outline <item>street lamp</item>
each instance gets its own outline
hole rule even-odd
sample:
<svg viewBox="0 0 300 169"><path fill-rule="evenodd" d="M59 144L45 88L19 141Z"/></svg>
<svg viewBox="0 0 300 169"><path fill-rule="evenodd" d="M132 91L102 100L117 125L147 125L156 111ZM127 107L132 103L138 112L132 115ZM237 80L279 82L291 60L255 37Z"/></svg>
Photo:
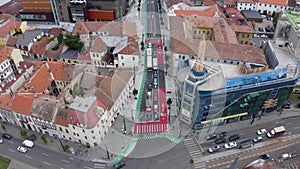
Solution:
<svg viewBox="0 0 300 169"><path fill-rule="evenodd" d="M106 149L107 157L110 161L110 157L107 146L105 143Z"/></svg>

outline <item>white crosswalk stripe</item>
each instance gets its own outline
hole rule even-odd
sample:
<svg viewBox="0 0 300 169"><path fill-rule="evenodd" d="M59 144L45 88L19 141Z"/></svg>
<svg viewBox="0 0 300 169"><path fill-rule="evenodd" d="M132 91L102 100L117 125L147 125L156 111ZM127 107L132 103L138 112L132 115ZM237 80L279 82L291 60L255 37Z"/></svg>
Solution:
<svg viewBox="0 0 300 169"><path fill-rule="evenodd" d="M201 150L199 148L196 144L195 140L192 138L187 138L183 140L183 142L185 146L189 153L192 157L193 158L202 156Z"/></svg>
<svg viewBox="0 0 300 169"><path fill-rule="evenodd" d="M195 169L206 169L206 164L204 163L195 163L194 165Z"/></svg>
<svg viewBox="0 0 300 169"><path fill-rule="evenodd" d="M106 166L106 164L100 163L95 163L94 166L95 169L104 169Z"/></svg>

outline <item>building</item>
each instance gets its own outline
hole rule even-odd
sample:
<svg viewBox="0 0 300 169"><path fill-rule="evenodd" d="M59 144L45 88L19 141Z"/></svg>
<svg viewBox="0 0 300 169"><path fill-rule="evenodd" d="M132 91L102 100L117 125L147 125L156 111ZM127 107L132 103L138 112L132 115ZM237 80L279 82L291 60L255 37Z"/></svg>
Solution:
<svg viewBox="0 0 300 169"><path fill-rule="evenodd" d="M238 0L237 3L237 8L239 11L246 10L253 10L257 11L261 14L265 14L272 15L275 13L277 13L283 10L292 10L296 7L296 3L295 0L278 0L274 1L264 0Z"/></svg>
<svg viewBox="0 0 300 169"><path fill-rule="evenodd" d="M294 58L290 55L288 50L283 50L269 42L263 53L255 47L250 46L200 41L198 44L202 52L198 51L198 57L202 55L201 59L195 60L190 59L184 61L179 69L178 76L181 91L180 102L180 119L191 126L195 129L199 129L208 125L217 125L225 123L230 123L242 119L256 117L267 111L273 110L287 103L288 99L297 81L297 63L294 62Z"/></svg>
<svg viewBox="0 0 300 169"><path fill-rule="evenodd" d="M0 91L1 93L5 89L6 85L12 81L16 80L17 76L19 73L18 69L16 68L19 66L19 62L22 61L23 61L23 59L20 53L20 50L11 47L7 47L7 46L0 50Z"/></svg>
<svg viewBox="0 0 300 169"><path fill-rule="evenodd" d="M180 2L180 3L173 5L172 6L168 8L168 15L171 16L175 16L190 15L194 15L212 17L219 17L223 15L219 10L219 9L217 5L209 6L190 6L184 3Z"/></svg>
<svg viewBox="0 0 300 169"><path fill-rule="evenodd" d="M292 52L295 56L297 60L298 64L300 64L300 55L299 57L300 49L300 41L299 39L300 35L300 31L299 24L296 24L300 22L300 15L298 12L292 11L285 11L280 13L276 27L274 39L276 39L276 44L283 46L286 46L290 48Z"/></svg>
<svg viewBox="0 0 300 169"><path fill-rule="evenodd" d="M108 113L104 104L98 99L95 96L91 97L82 98L76 97L74 101L70 106L68 112L67 120L68 124L70 130L73 135L74 140L89 147L93 147L101 144L101 140L103 139L106 134L109 127L108 122Z"/></svg>
<svg viewBox="0 0 300 169"><path fill-rule="evenodd" d="M32 0L21 0L23 8L23 11L19 12L21 20L24 21L32 22L37 23L52 23L50 24L58 23L57 19L53 12L54 10L52 9L56 6L52 6L53 2L52 1L54 0L38 0L40 1Z"/></svg>
<svg viewBox="0 0 300 169"><path fill-rule="evenodd" d="M17 16L20 10L22 10L22 3L18 1L10 0L5 0L1 1L4 2L0 4L0 12L9 14L15 16Z"/></svg>
<svg viewBox="0 0 300 169"><path fill-rule="evenodd" d="M246 20L247 19L241 18L227 18L226 20L227 22L234 31L236 34L237 39L239 44L241 44L250 45L253 37L254 31L252 26L250 26Z"/></svg>
<svg viewBox="0 0 300 169"><path fill-rule="evenodd" d="M5 95L0 95L0 101L1 99L0 106L0 121L5 122L12 124L14 124L14 126L17 122L17 119L16 119L11 107L12 105L13 98L11 94L3 94Z"/></svg>
<svg viewBox="0 0 300 169"><path fill-rule="evenodd" d="M27 26L26 27L26 23L18 21L16 21L14 17L12 15L6 14L0 14L0 46L6 46L6 44L9 38L17 34L19 34L25 31Z"/></svg>
<svg viewBox="0 0 300 169"><path fill-rule="evenodd" d="M262 23L264 18L264 17L259 14L259 12L252 10L245 10L241 11L241 12L245 18L248 22L257 22Z"/></svg>

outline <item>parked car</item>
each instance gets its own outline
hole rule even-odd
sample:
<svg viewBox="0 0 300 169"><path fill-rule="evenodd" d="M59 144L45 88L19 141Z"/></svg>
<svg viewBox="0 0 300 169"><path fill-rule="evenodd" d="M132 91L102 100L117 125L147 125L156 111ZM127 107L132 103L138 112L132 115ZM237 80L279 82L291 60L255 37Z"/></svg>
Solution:
<svg viewBox="0 0 300 169"><path fill-rule="evenodd" d="M227 139L230 141L232 141L240 139L240 138L239 134L236 134L231 136Z"/></svg>
<svg viewBox="0 0 300 169"><path fill-rule="evenodd" d="M227 134L227 132L223 132L219 134L219 137L225 137Z"/></svg>
<svg viewBox="0 0 300 169"><path fill-rule="evenodd" d="M253 139L254 144L255 143L259 142L263 140L262 136L258 136L254 138Z"/></svg>
<svg viewBox="0 0 300 169"><path fill-rule="evenodd" d="M120 169L124 167L125 165L126 164L122 161L114 165L114 169Z"/></svg>
<svg viewBox="0 0 300 169"><path fill-rule="evenodd" d="M215 133L213 133L209 135L205 138L208 140L212 140L216 138L217 136L217 134Z"/></svg>
<svg viewBox="0 0 300 169"><path fill-rule="evenodd" d="M22 142L22 146L29 147L27 148L32 148L34 146L34 142L30 140L25 140Z"/></svg>
<svg viewBox="0 0 300 169"><path fill-rule="evenodd" d="M238 145L237 144L236 142L230 142L224 145L225 149L229 149L234 148Z"/></svg>
<svg viewBox="0 0 300 169"><path fill-rule="evenodd" d="M146 108L147 113L148 112L152 111L152 110L150 105L147 105Z"/></svg>
<svg viewBox="0 0 300 169"><path fill-rule="evenodd" d="M263 129L258 130L256 133L258 135L262 135L268 132L267 131L267 130L263 128Z"/></svg>
<svg viewBox="0 0 300 169"><path fill-rule="evenodd" d="M246 139L248 140L245 140L240 143L240 148L239 146L240 149L247 148L248 148L254 145L252 140L250 139Z"/></svg>
<svg viewBox="0 0 300 169"><path fill-rule="evenodd" d="M264 154L260 156L259 159L263 159L266 160L270 158L270 155L268 154Z"/></svg>
<svg viewBox="0 0 300 169"><path fill-rule="evenodd" d="M149 91L147 93L147 98L151 98L152 93L153 92Z"/></svg>
<svg viewBox="0 0 300 169"><path fill-rule="evenodd" d="M281 155L281 158L285 160L291 158L293 156L289 153L285 153Z"/></svg>
<svg viewBox="0 0 300 169"><path fill-rule="evenodd" d="M220 150L220 146L212 146L214 147L210 147L208 150L208 152L212 153L215 152L219 151Z"/></svg>
<svg viewBox="0 0 300 169"><path fill-rule="evenodd" d="M18 151L22 153L26 153L28 150L28 148L22 146L18 146L17 149Z"/></svg>
<svg viewBox="0 0 300 169"><path fill-rule="evenodd" d="M215 140L214 143L217 144L225 143L226 141L226 139L224 138L219 138Z"/></svg>
<svg viewBox="0 0 300 169"><path fill-rule="evenodd" d="M158 105L156 104L152 107L154 107L154 112L157 113L158 111Z"/></svg>
<svg viewBox="0 0 300 169"><path fill-rule="evenodd" d="M0 139L0 144L4 143L3 142L3 139Z"/></svg>
<svg viewBox="0 0 300 169"><path fill-rule="evenodd" d="M2 137L7 139L11 139L13 137L9 134L5 133L1 135L3 136Z"/></svg>
<svg viewBox="0 0 300 169"><path fill-rule="evenodd" d="M158 79L156 78L154 78L153 81L154 87L157 88L158 83Z"/></svg>
<svg viewBox="0 0 300 169"><path fill-rule="evenodd" d="M158 93L154 93L153 95L153 99L154 101L158 101Z"/></svg>
<svg viewBox="0 0 300 169"><path fill-rule="evenodd" d="M148 84L148 90L152 90L152 84Z"/></svg>
<svg viewBox="0 0 300 169"><path fill-rule="evenodd" d="M158 76L157 70L154 70L153 72L153 76L156 77Z"/></svg>
<svg viewBox="0 0 300 169"><path fill-rule="evenodd" d="M261 38L268 38L268 36L266 35L261 35Z"/></svg>

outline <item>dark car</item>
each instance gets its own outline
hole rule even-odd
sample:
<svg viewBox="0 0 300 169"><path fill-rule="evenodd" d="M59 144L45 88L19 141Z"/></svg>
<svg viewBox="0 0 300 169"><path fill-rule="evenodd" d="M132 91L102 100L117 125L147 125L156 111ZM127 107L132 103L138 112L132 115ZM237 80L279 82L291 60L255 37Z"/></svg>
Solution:
<svg viewBox="0 0 300 169"><path fill-rule="evenodd" d="M149 84L148 86L148 90L152 90L152 84Z"/></svg>
<svg viewBox="0 0 300 169"><path fill-rule="evenodd" d="M208 140L212 140L216 138L217 136L217 134L215 133L213 133L209 135L205 138Z"/></svg>
<svg viewBox="0 0 300 169"><path fill-rule="evenodd" d="M1 135L3 136L2 137L7 139L11 139L13 137L9 134L5 133Z"/></svg>
<svg viewBox="0 0 300 169"><path fill-rule="evenodd" d="M227 132L223 132L219 134L219 137L225 137L227 134Z"/></svg>
<svg viewBox="0 0 300 169"><path fill-rule="evenodd" d="M225 143L226 141L226 139L224 138L219 138L215 140L214 143L217 144Z"/></svg>
<svg viewBox="0 0 300 169"><path fill-rule="evenodd" d="M114 169L120 169L125 166L125 163L122 161L114 165Z"/></svg>
<svg viewBox="0 0 300 169"><path fill-rule="evenodd" d="M234 134L236 135L233 135L228 138L230 142L231 141L232 141L240 139L240 138L239 134Z"/></svg>
<svg viewBox="0 0 300 169"><path fill-rule="evenodd" d="M259 159L263 159L266 160L270 158L270 155L268 154L264 154L260 156Z"/></svg>
<svg viewBox="0 0 300 169"><path fill-rule="evenodd" d="M153 74L154 77L157 77L158 75L157 71L154 71Z"/></svg>

